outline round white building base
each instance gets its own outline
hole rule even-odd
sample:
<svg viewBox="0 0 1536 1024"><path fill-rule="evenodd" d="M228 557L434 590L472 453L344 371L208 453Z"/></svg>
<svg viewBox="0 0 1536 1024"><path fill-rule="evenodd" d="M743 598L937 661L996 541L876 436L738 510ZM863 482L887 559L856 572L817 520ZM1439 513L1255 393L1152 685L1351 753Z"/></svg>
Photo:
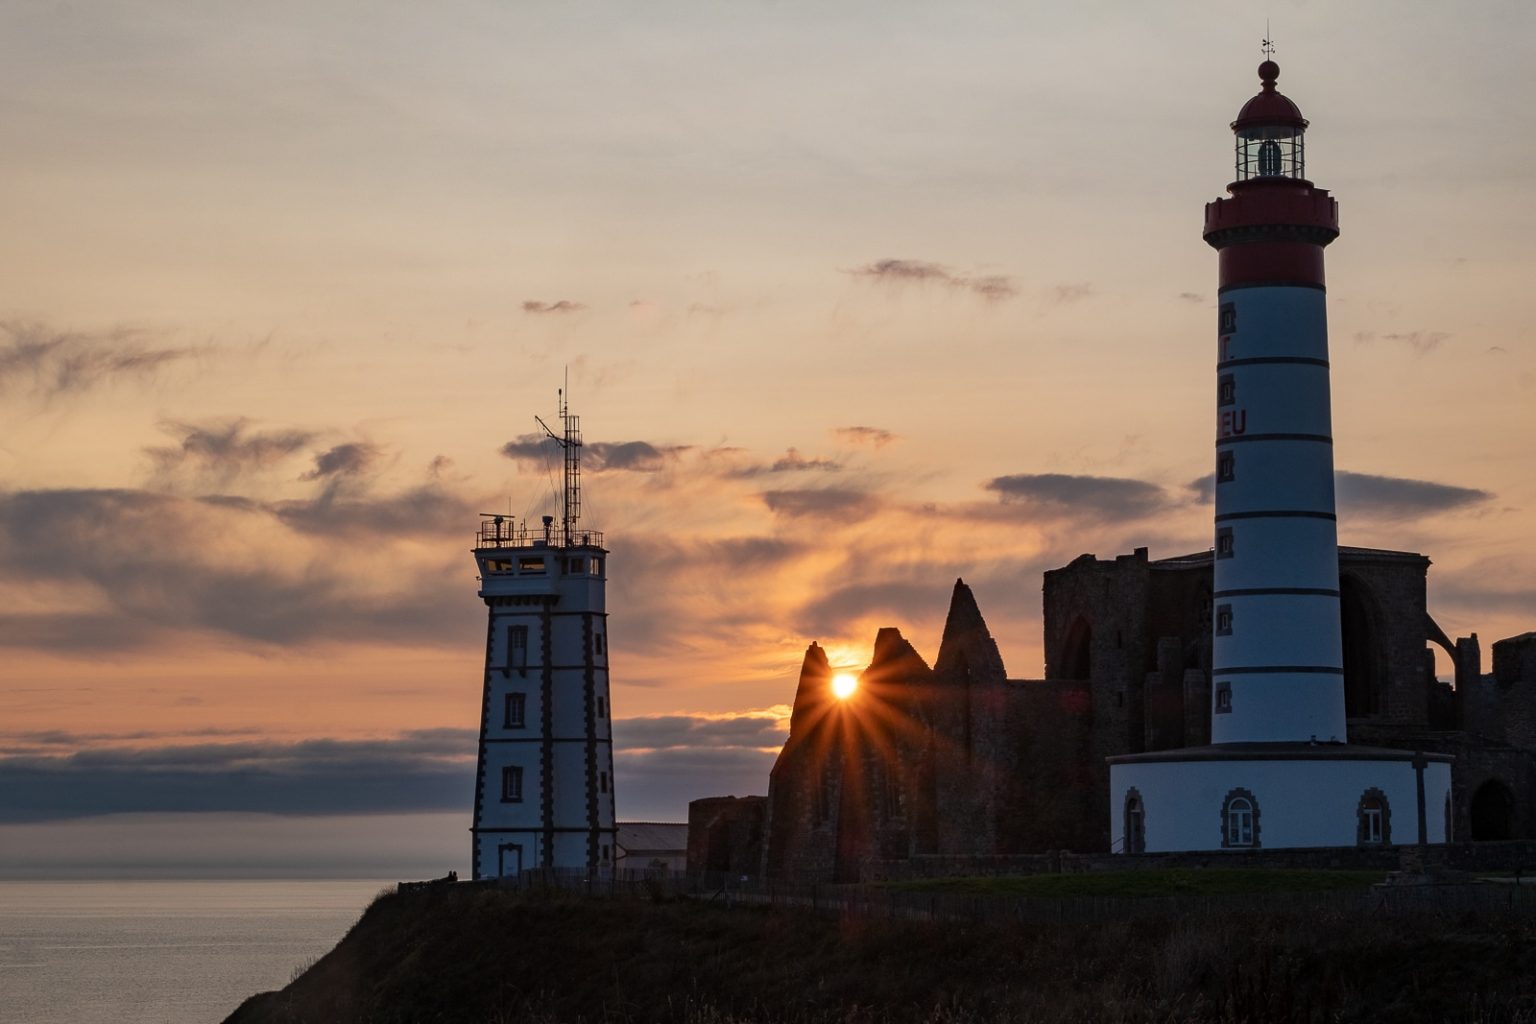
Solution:
<svg viewBox="0 0 1536 1024"><path fill-rule="evenodd" d="M1254 743L1207 746L1110 758L1113 852L1144 853L1191 851L1440 844L1450 841L1450 756L1338 744Z"/></svg>

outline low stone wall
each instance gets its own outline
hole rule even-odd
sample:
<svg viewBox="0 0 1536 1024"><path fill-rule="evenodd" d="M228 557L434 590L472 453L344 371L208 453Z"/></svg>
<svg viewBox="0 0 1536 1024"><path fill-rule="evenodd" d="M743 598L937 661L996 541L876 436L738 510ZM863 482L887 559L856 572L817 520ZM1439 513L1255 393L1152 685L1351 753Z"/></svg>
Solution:
<svg viewBox="0 0 1536 1024"><path fill-rule="evenodd" d="M1131 855L1117 854L1081 854L1064 851L1033 855L975 857L917 856L906 860L867 862L860 880L869 882L940 878L1161 869L1231 867L1286 869L1394 871L1404 867L1405 853L1411 861L1419 848L1406 845L1383 848L1358 848L1354 847L1268 850L1263 849ZM1536 875L1536 841L1516 840L1425 847L1422 866L1470 872L1524 870Z"/></svg>

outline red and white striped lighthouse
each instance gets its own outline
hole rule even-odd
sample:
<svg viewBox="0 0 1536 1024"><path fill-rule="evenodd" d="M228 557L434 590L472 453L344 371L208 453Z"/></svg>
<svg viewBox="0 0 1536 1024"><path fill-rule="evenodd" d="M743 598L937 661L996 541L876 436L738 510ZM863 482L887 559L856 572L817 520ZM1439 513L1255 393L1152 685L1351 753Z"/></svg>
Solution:
<svg viewBox="0 0 1536 1024"><path fill-rule="evenodd" d="M1308 124L1296 104L1275 89L1279 66L1268 59L1258 67L1263 89L1244 105L1234 123L1237 173L1226 197L1205 206L1204 239L1219 252L1212 707L1212 742L1345 741L1345 719L1323 249L1338 236L1337 201L1306 178L1304 140Z"/></svg>
<svg viewBox="0 0 1536 1024"><path fill-rule="evenodd" d="M1297 106L1274 88L1280 68L1268 59L1258 67L1263 89L1246 103L1231 126L1236 136L1236 174L1228 196L1206 205L1204 239L1219 252L1219 288L1211 744L1109 757L1113 848L1125 853L1445 843L1451 840L1451 759L1448 755L1348 745L1346 737L1323 250L1338 235L1337 202L1305 176L1304 139L1308 125Z"/></svg>

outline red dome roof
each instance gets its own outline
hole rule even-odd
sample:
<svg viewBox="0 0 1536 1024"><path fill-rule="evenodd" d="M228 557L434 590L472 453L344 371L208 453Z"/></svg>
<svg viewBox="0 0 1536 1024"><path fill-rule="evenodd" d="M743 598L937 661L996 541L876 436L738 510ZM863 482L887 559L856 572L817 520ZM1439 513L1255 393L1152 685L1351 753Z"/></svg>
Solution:
<svg viewBox="0 0 1536 1024"><path fill-rule="evenodd" d="M1262 90L1242 107L1237 118L1230 126L1236 131L1250 126L1265 125L1285 125L1304 130L1308 123L1295 103L1276 90L1275 82L1279 74L1279 67L1275 62L1266 60L1259 67L1258 72L1262 82Z"/></svg>

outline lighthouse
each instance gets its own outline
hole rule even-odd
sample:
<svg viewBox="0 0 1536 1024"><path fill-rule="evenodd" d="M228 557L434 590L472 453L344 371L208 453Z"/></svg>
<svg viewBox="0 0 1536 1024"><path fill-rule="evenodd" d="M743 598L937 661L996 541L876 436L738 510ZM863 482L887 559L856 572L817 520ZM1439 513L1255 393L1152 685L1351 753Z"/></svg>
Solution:
<svg viewBox="0 0 1536 1024"><path fill-rule="evenodd" d="M599 874L612 869L615 849L615 816L605 593L608 555L602 534L580 527L582 442L579 422L561 391L559 434L537 420L561 455L563 479L559 522L547 515L536 525L499 515L483 515L473 551L488 617L472 833L473 877L511 876L530 869L566 869Z"/></svg>
<svg viewBox="0 0 1536 1024"><path fill-rule="evenodd" d="M1337 201L1306 178L1304 141L1308 124L1295 104L1276 89L1279 65L1268 59L1259 66L1262 90L1244 105L1234 123L1236 176L1228 196L1206 205L1204 239L1219 252L1213 617L1212 738L1215 743L1269 741L1344 741L1345 715L1323 249L1339 235Z"/></svg>
<svg viewBox="0 0 1536 1024"><path fill-rule="evenodd" d="M1110 757L1112 848L1125 853L1431 844L1451 841L1450 756L1348 745L1343 674L1324 251L1339 235L1337 201L1307 177L1305 138L1309 124L1296 104L1277 89L1280 67L1268 58L1258 68L1261 90L1245 102L1234 121L1235 173L1225 196L1206 205L1203 238L1219 254L1216 359L1210 746Z"/></svg>

